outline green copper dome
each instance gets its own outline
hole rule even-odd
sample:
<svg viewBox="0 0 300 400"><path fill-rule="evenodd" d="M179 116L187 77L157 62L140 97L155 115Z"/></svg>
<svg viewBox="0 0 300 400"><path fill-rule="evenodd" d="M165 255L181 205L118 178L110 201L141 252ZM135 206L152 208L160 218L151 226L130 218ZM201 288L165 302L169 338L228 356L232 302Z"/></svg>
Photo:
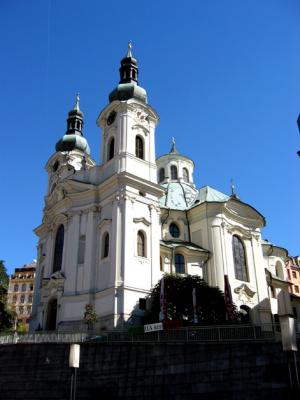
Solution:
<svg viewBox="0 0 300 400"><path fill-rule="evenodd" d="M115 100L125 101L126 100L133 98L137 99L143 102L147 103L147 95L146 90L134 83L122 83L124 84L120 84L110 93L109 97L109 101L111 102Z"/></svg>
<svg viewBox="0 0 300 400"><path fill-rule="evenodd" d="M76 149L81 151L89 155L90 155L90 148L87 141L84 137L77 134L65 134L56 144L55 149L56 147L56 151L71 151Z"/></svg>
<svg viewBox="0 0 300 400"><path fill-rule="evenodd" d="M130 41L128 44L128 50L126 55L121 61L121 66L119 70L120 74L120 78L119 85L110 93L109 97L109 101L111 102L116 100L125 101L129 99L134 98L143 102L147 103L147 94L145 90L138 85L138 65L137 60L133 57L132 52L132 45Z"/></svg>
<svg viewBox="0 0 300 400"><path fill-rule="evenodd" d="M79 104L79 94L77 94L74 108L68 113L67 126L67 130L64 136L57 142L55 147L56 151L66 151L79 150L89 155L90 153L90 149L87 140L83 136L82 132L83 126L83 114L80 109Z"/></svg>

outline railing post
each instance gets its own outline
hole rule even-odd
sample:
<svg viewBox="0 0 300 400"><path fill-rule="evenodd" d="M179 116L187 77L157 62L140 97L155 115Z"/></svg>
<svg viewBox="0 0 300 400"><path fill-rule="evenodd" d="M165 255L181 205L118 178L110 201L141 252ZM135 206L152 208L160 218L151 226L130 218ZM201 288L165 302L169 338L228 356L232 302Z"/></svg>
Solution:
<svg viewBox="0 0 300 400"><path fill-rule="evenodd" d="M256 327L257 326L253 325L254 339L255 341L256 339Z"/></svg>
<svg viewBox="0 0 300 400"><path fill-rule="evenodd" d="M220 342L221 339L220 334L220 327L218 327L218 341Z"/></svg>
<svg viewBox="0 0 300 400"><path fill-rule="evenodd" d="M189 329L190 328L186 327L186 341L189 342Z"/></svg>

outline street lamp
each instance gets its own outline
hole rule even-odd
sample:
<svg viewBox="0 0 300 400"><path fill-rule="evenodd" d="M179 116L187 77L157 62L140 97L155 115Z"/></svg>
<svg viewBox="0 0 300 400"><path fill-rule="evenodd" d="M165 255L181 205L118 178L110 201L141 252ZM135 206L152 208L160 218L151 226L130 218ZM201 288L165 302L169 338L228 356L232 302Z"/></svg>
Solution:
<svg viewBox="0 0 300 400"><path fill-rule="evenodd" d="M70 346L69 361L69 367L72 368L71 382L70 395L70 400L76 400L76 378L77 368L79 368L80 354L80 345L78 344L71 344Z"/></svg>

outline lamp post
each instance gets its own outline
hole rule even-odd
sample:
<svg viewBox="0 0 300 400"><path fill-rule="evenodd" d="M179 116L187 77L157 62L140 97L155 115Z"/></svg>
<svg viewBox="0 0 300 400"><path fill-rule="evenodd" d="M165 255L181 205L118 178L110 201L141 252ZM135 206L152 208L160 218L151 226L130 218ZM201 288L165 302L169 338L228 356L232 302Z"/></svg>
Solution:
<svg viewBox="0 0 300 400"><path fill-rule="evenodd" d="M77 368L79 368L80 354L80 345L78 344L71 344L70 346L69 361L69 367L72 368L71 382L70 393L70 400L76 400L76 380Z"/></svg>

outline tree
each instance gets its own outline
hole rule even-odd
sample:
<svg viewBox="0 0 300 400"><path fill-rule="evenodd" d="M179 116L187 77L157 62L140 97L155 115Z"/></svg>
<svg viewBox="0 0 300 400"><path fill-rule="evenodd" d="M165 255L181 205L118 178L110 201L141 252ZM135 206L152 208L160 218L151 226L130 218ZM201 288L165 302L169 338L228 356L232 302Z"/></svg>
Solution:
<svg viewBox="0 0 300 400"><path fill-rule="evenodd" d="M0 260L0 331L6 330L12 327L13 326L14 318L14 313L8 310L7 307L7 295L9 279L5 265L3 260Z"/></svg>
<svg viewBox="0 0 300 400"><path fill-rule="evenodd" d="M176 274L164 274L164 281L165 314L168 320L180 320L188 324L194 323L194 312L200 325L218 324L227 322L227 313L224 299L224 295L218 287L211 287L200 277L196 275L191 275L183 276ZM158 321L160 310L160 300L161 280L157 285L153 288L149 297L150 308L145 316L145 322L150 323ZM194 311L192 292L195 287L196 307Z"/></svg>
<svg viewBox="0 0 300 400"><path fill-rule="evenodd" d="M99 321L99 317L96 312L92 304L87 304L85 305L84 322L88 324L88 329L92 329L94 324Z"/></svg>

